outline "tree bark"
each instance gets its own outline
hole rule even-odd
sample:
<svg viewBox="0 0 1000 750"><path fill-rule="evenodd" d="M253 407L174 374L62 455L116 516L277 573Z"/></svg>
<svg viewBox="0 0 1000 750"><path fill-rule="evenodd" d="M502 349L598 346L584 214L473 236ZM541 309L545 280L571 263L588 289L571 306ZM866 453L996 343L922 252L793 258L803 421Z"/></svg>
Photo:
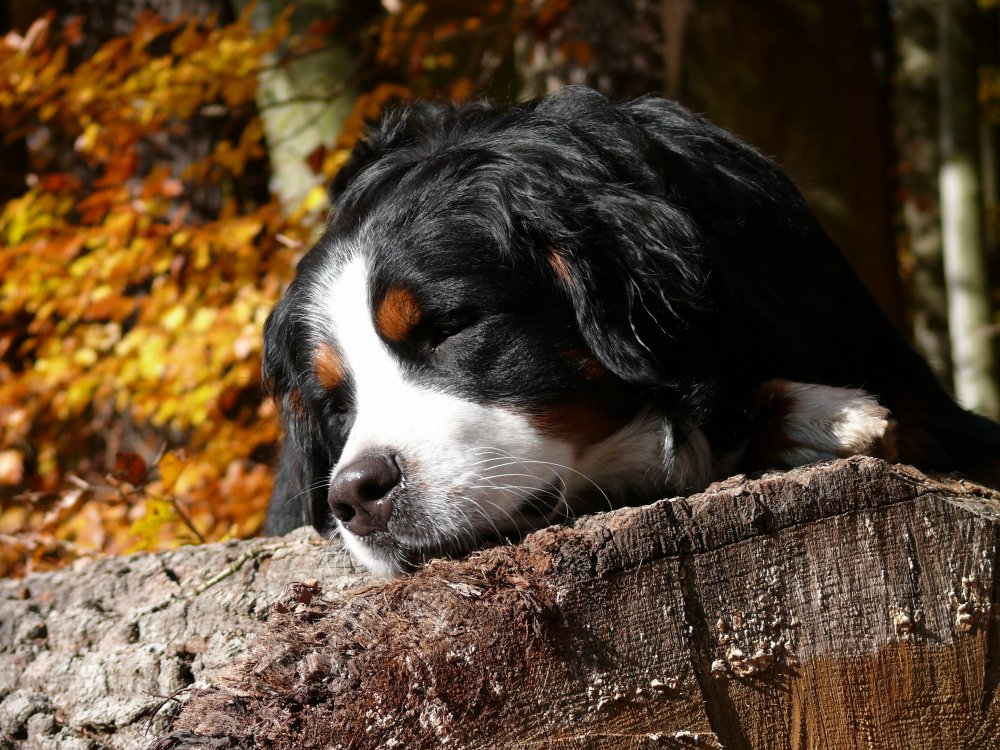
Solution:
<svg viewBox="0 0 1000 750"><path fill-rule="evenodd" d="M61 572L31 575L23 580L0 580L0 749L93 750L142 748L165 729L166 722L181 705L169 697L217 680L265 625L268 607L281 596L290 581L322 575L327 588L367 580L350 566L343 554L329 555L326 541L304 529L285 537L189 547L159 555L136 555L81 563Z"/></svg>
<svg viewBox="0 0 1000 750"><path fill-rule="evenodd" d="M939 20L940 50L940 96L941 162L940 185L945 275L948 293L949 325L956 397L965 407L994 419L1000 417L1000 396L995 346L992 335L992 306L984 251L978 144L977 86L978 62L975 41L977 35L978 9L974 0L941 0Z"/></svg>
<svg viewBox="0 0 1000 750"><path fill-rule="evenodd" d="M998 563L1000 492L867 458L854 458L751 479L736 476L694 496L595 516L533 534L523 544L485 550L458 562L436 561L410 578L376 584L344 569L338 552L332 569L323 543L301 531L291 536L111 560L0 585L0 746L15 748L383 748L839 748L956 750L1000 747L1000 640ZM156 715L148 736L141 729L163 698L186 685L197 688L178 696L186 704L165 735L164 718L177 711L172 701ZM294 586L261 622L284 582L318 577Z"/></svg>

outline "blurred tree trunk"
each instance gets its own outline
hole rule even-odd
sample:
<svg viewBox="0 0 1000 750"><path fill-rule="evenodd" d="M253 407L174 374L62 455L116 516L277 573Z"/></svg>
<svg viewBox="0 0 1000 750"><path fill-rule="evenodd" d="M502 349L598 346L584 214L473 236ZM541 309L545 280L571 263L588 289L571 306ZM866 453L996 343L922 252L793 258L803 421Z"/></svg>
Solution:
<svg viewBox="0 0 1000 750"><path fill-rule="evenodd" d="M270 58L271 68L260 79L257 101L268 146L271 168L271 191L288 211L294 209L314 187L322 186L326 178L310 168L308 158L318 147L332 145L341 131L344 121L351 111L355 94L351 79L352 50L332 40L328 47L282 62L280 51ZM314 23L362 13L372 17L380 5L370 0L347 3L340 0L304 0L296 5L291 20L293 34L304 34ZM260 29L270 27L289 5L283 0L259 0L253 10L253 24ZM236 11L241 12L249 3L245 0L233 0Z"/></svg>
<svg viewBox="0 0 1000 750"><path fill-rule="evenodd" d="M938 18L939 0L899 0L895 3L893 20L896 67L894 95L895 135L899 164L899 181L903 237L908 253L904 266L909 298L914 345L929 361L940 379L947 387L952 388L951 353L948 326L948 304L945 282L938 180L940 161L938 91L939 64L938 53Z"/></svg>
<svg viewBox="0 0 1000 750"><path fill-rule="evenodd" d="M939 8L941 170L940 185L945 277L948 291L949 324L956 396L964 406L990 417L1000 417L1000 395L997 388L997 364L991 332L992 308L984 250L978 146L977 78L978 60L976 45L979 17L975 0L941 0Z"/></svg>
<svg viewBox="0 0 1000 750"><path fill-rule="evenodd" d="M523 97L543 96L569 84L586 84L614 97L629 98L665 90L664 77L665 43L660 18L660 0L622 0L612 3L601 0L575 0L544 41L540 43L528 34L522 35L517 44L517 67L522 82L521 91Z"/></svg>
<svg viewBox="0 0 1000 750"><path fill-rule="evenodd" d="M680 97L714 121L730 129L773 158L789 173L822 223L892 320L903 328L905 320L894 238L889 124L886 97L873 61L873 48L862 3L839 0L765 0L753 3L735 3L724 0L700 0L687 18Z"/></svg>

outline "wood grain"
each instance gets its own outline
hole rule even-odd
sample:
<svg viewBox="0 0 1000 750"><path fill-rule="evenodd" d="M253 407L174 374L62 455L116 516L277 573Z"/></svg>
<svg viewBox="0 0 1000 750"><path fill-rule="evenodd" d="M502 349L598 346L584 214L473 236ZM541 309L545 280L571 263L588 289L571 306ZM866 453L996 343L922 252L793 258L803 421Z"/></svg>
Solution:
<svg viewBox="0 0 1000 750"><path fill-rule="evenodd" d="M411 578L329 595L320 584L299 589L274 612L265 632L226 676L189 703L157 748L257 747L428 748L799 748L951 749L1000 747L997 687L1000 670L1000 629L996 618L998 533L991 516L1000 515L1000 494L959 480L927 477L914 470L869 458L855 458L752 479L732 478L699 495L581 519L575 528L553 528L534 534L521 545L489 549L457 562L434 562Z"/></svg>

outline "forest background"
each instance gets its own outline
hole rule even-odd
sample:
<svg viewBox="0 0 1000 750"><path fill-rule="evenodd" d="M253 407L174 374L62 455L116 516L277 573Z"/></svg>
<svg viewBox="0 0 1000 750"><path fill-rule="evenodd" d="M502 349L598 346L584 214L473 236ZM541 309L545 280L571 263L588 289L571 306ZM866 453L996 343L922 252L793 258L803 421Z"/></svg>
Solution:
<svg viewBox="0 0 1000 750"><path fill-rule="evenodd" d="M0 7L0 299L0 577L56 567L76 558L254 535L262 524L281 432L273 404L261 398L261 324L323 223L326 185L370 121L391 101L416 97L520 99L545 94L568 83L586 83L618 98L658 92L677 98L773 157L787 171L879 301L966 406L1000 417L997 365L1000 295L1000 24L994 0L618 0L303 0L296 5L263 0L5 0Z"/></svg>

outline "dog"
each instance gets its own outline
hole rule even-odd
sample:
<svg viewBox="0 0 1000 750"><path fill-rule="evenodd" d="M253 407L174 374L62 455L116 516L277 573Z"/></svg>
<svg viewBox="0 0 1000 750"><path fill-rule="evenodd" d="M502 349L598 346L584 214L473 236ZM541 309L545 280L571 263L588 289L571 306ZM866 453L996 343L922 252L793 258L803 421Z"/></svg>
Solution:
<svg viewBox="0 0 1000 750"><path fill-rule="evenodd" d="M929 367L886 318L782 171L752 148L674 102L652 96L618 104L591 89L572 87L537 101L503 106L413 103L388 112L354 151L331 185L332 209L326 232L305 257L265 326L263 381L283 414L286 437L264 532L276 535L303 524L339 534L355 558L380 576L404 575L429 557L454 555L588 512L694 492L723 477L867 452L928 470L956 470L993 482L1000 474L1000 426L960 408L939 385Z"/></svg>

